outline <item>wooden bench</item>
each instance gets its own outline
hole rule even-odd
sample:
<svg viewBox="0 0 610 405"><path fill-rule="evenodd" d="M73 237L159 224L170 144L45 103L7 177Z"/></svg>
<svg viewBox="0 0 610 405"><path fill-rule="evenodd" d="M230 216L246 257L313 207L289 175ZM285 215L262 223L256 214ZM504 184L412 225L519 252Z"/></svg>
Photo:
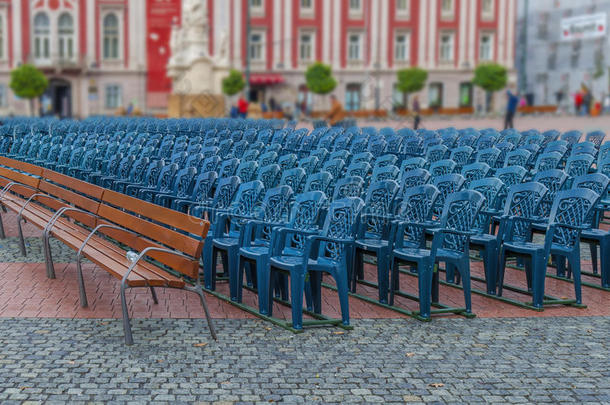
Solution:
<svg viewBox="0 0 610 405"><path fill-rule="evenodd" d="M210 223L201 218L197 218L106 189L43 168L0 157L0 178L0 204L18 214L18 226L22 253L26 253L21 226L21 221L27 221L43 230L43 244L48 277L55 276L49 241L50 237L54 237L77 252L76 262L81 306L88 306L83 279L81 261L85 257L121 281L121 300L126 344L133 344L125 293L127 288L148 287L156 304L157 299L154 287L177 288L193 292L199 295L212 336L216 337L199 278L199 260ZM132 260L126 256L130 249L136 257Z"/></svg>

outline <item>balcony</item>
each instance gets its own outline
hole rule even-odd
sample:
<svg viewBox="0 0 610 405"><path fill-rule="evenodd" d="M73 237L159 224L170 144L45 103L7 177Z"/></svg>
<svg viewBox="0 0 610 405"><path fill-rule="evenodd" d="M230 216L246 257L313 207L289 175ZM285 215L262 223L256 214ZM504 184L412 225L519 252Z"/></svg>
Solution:
<svg viewBox="0 0 610 405"><path fill-rule="evenodd" d="M88 70L86 56L82 55L76 55L70 58L56 54L52 55L48 58L37 58L30 54L27 59L27 63L30 63L34 65L44 72L50 74L73 73L79 73Z"/></svg>

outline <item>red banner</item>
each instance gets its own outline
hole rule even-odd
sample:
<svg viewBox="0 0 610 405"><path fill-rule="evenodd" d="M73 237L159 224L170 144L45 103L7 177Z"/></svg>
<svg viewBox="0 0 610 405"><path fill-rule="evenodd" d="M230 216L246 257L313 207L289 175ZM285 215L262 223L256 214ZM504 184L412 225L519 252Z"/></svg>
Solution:
<svg viewBox="0 0 610 405"><path fill-rule="evenodd" d="M147 0L148 5L147 10L147 49L148 81L147 90L149 93L154 92L169 93L171 90L171 81L167 76L167 72L166 68L171 52L169 44L170 40L172 24L179 24L181 16L181 0Z"/></svg>

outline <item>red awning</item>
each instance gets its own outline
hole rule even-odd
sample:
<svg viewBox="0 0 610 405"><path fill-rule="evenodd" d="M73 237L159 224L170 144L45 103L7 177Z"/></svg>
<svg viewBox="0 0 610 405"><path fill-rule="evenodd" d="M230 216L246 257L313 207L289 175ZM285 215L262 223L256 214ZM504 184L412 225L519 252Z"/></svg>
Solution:
<svg viewBox="0 0 610 405"><path fill-rule="evenodd" d="M281 74L273 73L252 73L250 76L250 84L255 85L267 85L283 83L285 81L283 76Z"/></svg>

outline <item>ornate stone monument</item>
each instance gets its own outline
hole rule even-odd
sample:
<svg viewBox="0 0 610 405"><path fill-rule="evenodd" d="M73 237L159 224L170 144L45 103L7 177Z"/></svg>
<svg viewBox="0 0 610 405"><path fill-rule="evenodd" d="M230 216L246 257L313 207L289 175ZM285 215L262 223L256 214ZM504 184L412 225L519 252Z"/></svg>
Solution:
<svg viewBox="0 0 610 405"><path fill-rule="evenodd" d="M222 79L228 75L229 71L227 37L225 33L221 34L220 47L215 57L209 56L209 30L207 10L207 0L183 0L182 7L182 25L173 25L170 41L170 47L171 55L167 67L168 75L172 80L172 94L170 98L168 115L173 117L180 116L222 116L225 112L222 91Z"/></svg>

